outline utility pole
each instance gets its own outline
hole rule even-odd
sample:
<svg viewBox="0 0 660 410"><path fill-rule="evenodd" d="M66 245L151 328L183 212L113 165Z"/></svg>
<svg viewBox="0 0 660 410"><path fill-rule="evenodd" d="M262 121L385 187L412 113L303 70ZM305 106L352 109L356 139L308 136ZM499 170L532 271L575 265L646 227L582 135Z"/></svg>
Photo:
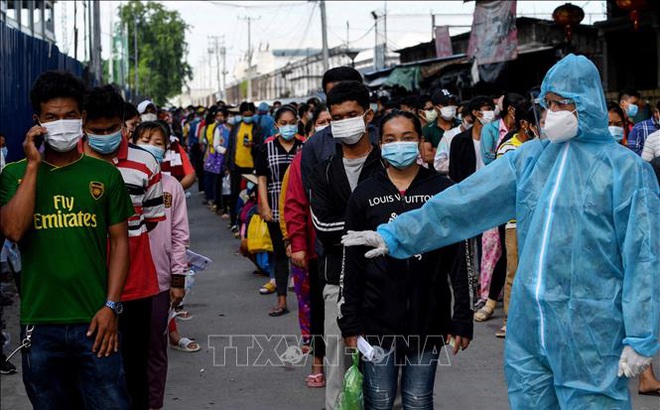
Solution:
<svg viewBox="0 0 660 410"><path fill-rule="evenodd" d="M326 7L325 0L320 0L321 21L322 29L322 43L323 69L325 73L329 68L329 54L327 36L327 24Z"/></svg>
<svg viewBox="0 0 660 410"><path fill-rule="evenodd" d="M95 76L99 83L103 83L102 55L101 36L100 0L93 0L93 18L92 22L93 26L93 50L94 72Z"/></svg>
<svg viewBox="0 0 660 410"><path fill-rule="evenodd" d="M223 42L223 45L220 50L220 52L222 56L222 62L223 66L222 73L222 98L225 99L227 98L226 85L226 74L228 73L226 69L226 48Z"/></svg>
<svg viewBox="0 0 660 410"><path fill-rule="evenodd" d="M87 7L88 15L88 43L89 55L88 66L92 74L95 74L94 59L94 36L95 32L94 27L94 21L93 0L87 0L88 8Z"/></svg>
<svg viewBox="0 0 660 410"><path fill-rule="evenodd" d="M246 101L252 101L252 61L253 53L251 41L251 23L253 20L255 21L260 19L260 17L256 18L250 16L239 18L242 20L247 21L248 25L248 47L247 60L248 64L247 75L247 96Z"/></svg>
<svg viewBox="0 0 660 410"><path fill-rule="evenodd" d="M78 58L78 37L77 16L77 5L78 1L76 0L72 3L74 3L74 59L77 60Z"/></svg>
<svg viewBox="0 0 660 410"><path fill-rule="evenodd" d="M349 30L350 26L349 27L349 22L347 19L346 24L346 47L347 49L350 48L349 34Z"/></svg>
<svg viewBox="0 0 660 410"><path fill-rule="evenodd" d="M372 11L371 13L373 18L374 18L375 40L374 55L373 59L374 65L374 69L377 70L381 69L379 62L379 57L378 36L378 20L379 16L377 15L376 11Z"/></svg>
<svg viewBox="0 0 660 410"><path fill-rule="evenodd" d="M383 14L384 22L384 39L383 54L384 52L383 59L384 65L387 66L387 52L388 48L387 33L387 1L384 1L384 10Z"/></svg>
<svg viewBox="0 0 660 410"><path fill-rule="evenodd" d="M431 12L431 16L432 28L432 39L436 38L435 37L435 30L436 20L435 15L432 10Z"/></svg>
<svg viewBox="0 0 660 410"><path fill-rule="evenodd" d="M134 89L134 94L133 98L135 103L137 103L137 99L139 92L139 86L138 65L139 67L138 60L138 39L137 34L138 24L138 20L137 15L134 20L134 78L135 76L134 84L135 88Z"/></svg>
<svg viewBox="0 0 660 410"><path fill-rule="evenodd" d="M114 73L115 47L115 31L113 25L113 13L109 13L110 40L110 48L109 71L109 77L106 81L111 84L116 81ZM110 8L112 11L112 3L110 0Z"/></svg>
<svg viewBox="0 0 660 410"><path fill-rule="evenodd" d="M208 36L208 38L211 43L208 50L212 50L215 55L216 67L217 87L219 93L221 89L220 68L220 54L222 54L222 48L224 48L224 36ZM222 39L223 47L220 47L220 42Z"/></svg>

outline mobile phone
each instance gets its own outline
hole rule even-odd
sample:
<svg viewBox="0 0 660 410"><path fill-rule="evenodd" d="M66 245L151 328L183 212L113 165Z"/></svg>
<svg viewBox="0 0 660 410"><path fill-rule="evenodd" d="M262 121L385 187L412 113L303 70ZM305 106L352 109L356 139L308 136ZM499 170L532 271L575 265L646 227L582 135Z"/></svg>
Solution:
<svg viewBox="0 0 660 410"><path fill-rule="evenodd" d="M39 149L40 149L43 143L44 139L44 134L40 134L34 138L34 143L36 148ZM36 118L34 121L34 125L38 125L40 126L42 125Z"/></svg>

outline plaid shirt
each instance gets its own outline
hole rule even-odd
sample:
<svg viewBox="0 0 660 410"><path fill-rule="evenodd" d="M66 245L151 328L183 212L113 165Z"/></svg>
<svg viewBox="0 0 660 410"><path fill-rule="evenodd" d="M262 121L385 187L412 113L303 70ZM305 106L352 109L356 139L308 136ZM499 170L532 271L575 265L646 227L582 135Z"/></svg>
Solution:
<svg viewBox="0 0 660 410"><path fill-rule="evenodd" d="M288 153L280 143L276 136L273 138L269 138L262 146L259 153L255 169L257 176L266 176L268 181L267 186L269 205L272 211L274 222L279 222L279 199L282 188L282 183L286 172L293 159L297 153L302 147L303 143L298 137L294 138L294 145Z"/></svg>
<svg viewBox="0 0 660 410"><path fill-rule="evenodd" d="M647 137L652 133L660 129L660 123L653 116L649 119L641 122L635 125L628 136L627 143L627 147L633 151L638 155L641 156Z"/></svg>

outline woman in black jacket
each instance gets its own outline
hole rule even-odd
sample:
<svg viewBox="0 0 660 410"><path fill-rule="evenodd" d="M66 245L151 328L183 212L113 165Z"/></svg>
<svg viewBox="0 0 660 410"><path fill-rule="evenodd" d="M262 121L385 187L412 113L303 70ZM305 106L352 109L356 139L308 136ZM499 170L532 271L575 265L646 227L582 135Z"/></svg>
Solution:
<svg viewBox="0 0 660 410"><path fill-rule="evenodd" d="M464 245L460 243L416 256L406 260L398 260L388 256L369 259L364 258L365 247L344 247L344 262L342 271L338 321L347 346L356 348L358 336L362 336L379 352L372 361L363 361L365 408L391 408L397 391L398 371L402 368L401 387L404 408L433 408L433 389L439 351L447 340L452 346L454 354L460 349L467 348L472 337L472 315ZM346 230L373 230L404 212L419 208L434 195L452 185L450 179L417 165L422 124L413 114L395 110L383 119L380 128L380 141L383 159L389 164L387 168L357 187L350 198L346 215ZM452 316L449 282L450 277L455 300Z"/></svg>

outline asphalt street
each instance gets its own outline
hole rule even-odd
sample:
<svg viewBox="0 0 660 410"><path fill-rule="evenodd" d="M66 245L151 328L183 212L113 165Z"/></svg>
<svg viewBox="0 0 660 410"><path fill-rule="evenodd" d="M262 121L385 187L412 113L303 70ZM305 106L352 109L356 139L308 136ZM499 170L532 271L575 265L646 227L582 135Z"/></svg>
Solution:
<svg viewBox="0 0 660 410"><path fill-rule="evenodd" d="M170 364L164 409L320 409L324 407L324 390L306 388L305 379L311 368L304 365L307 358L298 354L296 337L299 333L297 321L297 300L291 291L288 305L291 313L274 319L266 314L275 303L275 295L259 296L258 289L267 279L252 274L254 265L236 253L239 243L228 229L226 222L201 205L201 197L194 193L188 200L191 234L191 249L211 258L214 262L209 269L197 275L194 287L186 299L186 308L194 317L191 321L179 322L180 333L198 341L203 349L198 353L187 353L169 350ZM475 323L475 339L468 349L451 358L442 352L436 378L435 405L436 409L509 409L503 370L503 340L493 337L501 324L502 311L498 308L495 318L485 323ZM1 377L1 408L15 410L31 409L24 389L20 374ZM637 396L637 380L630 382L634 410L660 410L660 399ZM12 337L12 350L17 344L18 314L17 301L5 311ZM19 365L20 361L17 356L12 362ZM660 369L656 359L655 368Z"/></svg>

